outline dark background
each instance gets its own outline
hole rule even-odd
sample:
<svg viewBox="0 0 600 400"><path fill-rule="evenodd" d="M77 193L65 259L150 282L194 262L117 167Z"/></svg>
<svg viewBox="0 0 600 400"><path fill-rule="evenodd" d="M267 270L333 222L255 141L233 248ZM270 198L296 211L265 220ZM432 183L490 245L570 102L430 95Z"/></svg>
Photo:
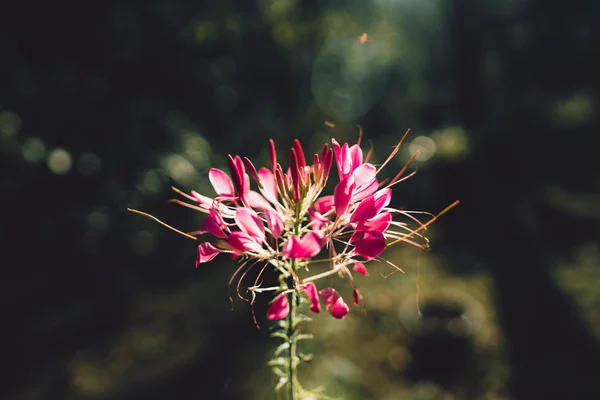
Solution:
<svg viewBox="0 0 600 400"><path fill-rule="evenodd" d="M275 139L282 157L296 136L312 154L334 135L338 141L355 141L360 123L380 163L408 127L413 133L392 167L400 169L411 149L429 155L417 161L418 175L394 190L394 205L437 212L458 198L462 203L431 229L433 251L421 257L420 285L425 319L410 330L403 318L414 313L415 277L418 259L415 249L393 250L390 256L408 271L385 280L373 272L366 284L367 313L356 312L345 321L316 318L315 364L304 369L308 386L324 383L331 395L347 399L441 398L540 399L550 395L575 399L600 399L598 337L600 317L598 290L600 187L598 176L600 1L521 0L221 1L121 1L85 2L24 0L1 5L0 19L0 235L2 254L1 303L4 307L1 398L10 399L270 399L273 379L265 366L272 344L265 331L254 328L249 308L239 300L231 313L226 284L235 266L226 256L194 270L196 244L148 220L125 211L126 207L140 208L185 231L197 230L202 218L196 212L165 203L173 196L169 186L213 194L206 177L209 167L224 167L226 154L240 154L265 163L268 138ZM448 328L455 321L469 321L469 329ZM357 37L366 31L370 40L362 45ZM423 328L432 317L440 328ZM333 130L324 125L325 119L337 123Z"/></svg>

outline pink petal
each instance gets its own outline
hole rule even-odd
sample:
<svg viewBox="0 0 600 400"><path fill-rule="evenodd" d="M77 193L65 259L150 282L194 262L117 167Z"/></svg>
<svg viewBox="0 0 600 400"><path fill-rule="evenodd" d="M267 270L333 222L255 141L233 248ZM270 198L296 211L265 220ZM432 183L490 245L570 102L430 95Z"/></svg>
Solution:
<svg viewBox="0 0 600 400"><path fill-rule="evenodd" d="M355 179L356 185L359 188L372 182L376 177L376 168L372 164L366 163L368 164L362 164L357 167L352 173Z"/></svg>
<svg viewBox="0 0 600 400"><path fill-rule="evenodd" d="M320 303L316 287L313 282L308 282L308 283L300 285L301 289L304 291L311 302L312 303L309 309L314 312L319 313L321 309Z"/></svg>
<svg viewBox="0 0 600 400"><path fill-rule="evenodd" d="M226 238L227 236L221 227L221 225L214 215L208 215L204 220L202 224L200 229L203 233L206 232L211 234L219 238Z"/></svg>
<svg viewBox="0 0 600 400"><path fill-rule="evenodd" d="M367 270L363 263L359 262L356 262L354 265L353 270L365 276L369 275L368 274Z"/></svg>
<svg viewBox="0 0 600 400"><path fill-rule="evenodd" d="M230 197L234 197L235 195L233 184L229 176L223 171L215 168L211 168L209 172L209 179L216 193L220 196Z"/></svg>
<svg viewBox="0 0 600 400"><path fill-rule="evenodd" d="M209 243L203 243L198 246L197 252L196 265L197 268L199 264L208 262L215 258L222 250L215 247Z"/></svg>
<svg viewBox="0 0 600 400"><path fill-rule="evenodd" d="M357 223L364 222L369 219L373 218L377 213L375 206L375 201L374 196L369 196L360 203L355 210L352 215L350 221L352 223Z"/></svg>
<svg viewBox="0 0 600 400"><path fill-rule="evenodd" d="M232 249L235 255L240 255L247 252L261 252L263 249L261 244L257 243L256 238L243 231L236 231L231 233L229 237L227 242Z"/></svg>
<svg viewBox="0 0 600 400"><path fill-rule="evenodd" d="M334 189L334 199L336 214L339 217L343 215L347 211L351 198L355 186L351 178L343 178Z"/></svg>
<svg viewBox="0 0 600 400"><path fill-rule="evenodd" d="M331 288L323 288L319 293L324 302L327 309L332 316L339 319L344 319L349 312L349 308L346 304L343 299L335 289Z"/></svg>
<svg viewBox="0 0 600 400"><path fill-rule="evenodd" d="M318 230L319 230L329 221L328 219L324 217L318 212L312 209L308 210L309 215L310 225L313 229Z"/></svg>
<svg viewBox="0 0 600 400"><path fill-rule="evenodd" d="M380 213L365 223L366 227L370 230L374 230L382 232L385 232L391 223L392 217L391 212L385 211Z"/></svg>
<svg viewBox="0 0 600 400"><path fill-rule="evenodd" d="M282 319L288 316L289 310L289 303L287 297L285 293L281 293L281 294L277 296L269 308L267 312L267 318L270 320Z"/></svg>
<svg viewBox="0 0 600 400"><path fill-rule="evenodd" d="M360 201L373 194L377 191L379 184L378 180L374 179L367 185L358 188L353 192L351 201L354 202Z"/></svg>
<svg viewBox="0 0 600 400"><path fill-rule="evenodd" d="M392 195L392 191L390 188L386 188L381 190L376 193L374 197L375 199L375 205L378 213L385 207L387 207L391 201Z"/></svg>
<svg viewBox="0 0 600 400"><path fill-rule="evenodd" d="M324 196L320 198L315 201L314 206L315 210L321 214L324 214L330 211L334 206L335 205L334 200L334 196L332 195L327 195L329 196Z"/></svg>
<svg viewBox="0 0 600 400"><path fill-rule="evenodd" d="M202 195L197 192L192 190L191 193L195 200L204 208L208 208L212 206L213 200L212 198Z"/></svg>
<svg viewBox="0 0 600 400"><path fill-rule="evenodd" d="M265 240L265 234L264 225L256 213L256 212L248 208L241 207L236 210L235 221L239 228L243 231L255 238L255 241L259 243Z"/></svg>
<svg viewBox="0 0 600 400"><path fill-rule="evenodd" d="M363 153L360 147L357 143L349 148L350 154L352 160L353 170L357 168L361 165L363 164Z"/></svg>
<svg viewBox="0 0 600 400"><path fill-rule="evenodd" d="M382 232L376 231L371 232L365 232L364 238L358 241L354 249L355 254L363 257L368 260L372 259L378 256L385 250L386 244L385 238Z"/></svg>
<svg viewBox="0 0 600 400"><path fill-rule="evenodd" d="M267 222L267 225L272 234L275 239L277 239L282 235L284 228L282 219L280 214L275 211L271 209L266 209L265 214Z"/></svg>
<svg viewBox="0 0 600 400"><path fill-rule="evenodd" d="M311 231L305 234L300 238L297 236L290 236L283 246L282 253L284 257L295 259L308 259L313 257L319 253L325 242L325 237L324 233Z"/></svg>
<svg viewBox="0 0 600 400"><path fill-rule="evenodd" d="M258 171L258 175L260 179L263 186L260 190L263 196L272 203L277 203L277 188L274 175L271 171L263 167Z"/></svg>
<svg viewBox="0 0 600 400"><path fill-rule="evenodd" d="M353 301L354 305L358 305L359 303L360 294L357 288L354 288L353 293Z"/></svg>
<svg viewBox="0 0 600 400"><path fill-rule="evenodd" d="M390 188L384 189L364 199L358 206L353 213L350 221L353 223L357 223L372 219L378 215L382 209L390 204L392 193Z"/></svg>
<svg viewBox="0 0 600 400"><path fill-rule="evenodd" d="M255 209L261 211L271 208L271 204L260 194L256 191L250 190L247 194L247 200L250 207Z"/></svg>

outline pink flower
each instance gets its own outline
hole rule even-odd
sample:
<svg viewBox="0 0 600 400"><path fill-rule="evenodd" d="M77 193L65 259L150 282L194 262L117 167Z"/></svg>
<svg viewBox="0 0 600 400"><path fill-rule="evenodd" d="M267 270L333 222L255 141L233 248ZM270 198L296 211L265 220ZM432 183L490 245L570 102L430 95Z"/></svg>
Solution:
<svg viewBox="0 0 600 400"><path fill-rule="evenodd" d="M228 155L229 173L212 167L207 176L217 196L209 197L193 191L189 194L175 190L192 203L173 201L206 214L199 230L188 234L172 229L189 237L207 233L218 239L215 244L202 243L197 248L196 266L213 260L219 253L227 252L244 263L233 276L257 265L263 270L270 265L286 277L278 287L265 288L253 287L254 293L270 290L281 291L269 308L268 319L281 319L288 315L290 307L286 293L307 295L311 312L321 312L320 297L329 313L336 318L344 319L350 310L335 288L325 288L317 293L316 280L336 274L349 277L353 287L353 303L358 304L360 293L354 285L351 271L367 276L366 262L380 257L388 245L402 241L421 247L418 241L423 238L420 233L432 220L412 230L409 223L394 221L394 217L401 216L419 223L411 213L390 207L392 196L392 186L402 181L403 168L386 186L378 180L377 174L398 152L401 140L386 160L377 168L369 162L370 153L364 157L360 144L341 144L332 138L330 147L326 142L320 152L307 159L299 141L295 139L289 153L287 168L278 163L274 142L269 140L269 165L257 169L247 157ZM323 195L334 161L339 179L332 192ZM330 268L307 278L305 274L315 261L325 261ZM329 254L318 259L321 253Z"/></svg>
<svg viewBox="0 0 600 400"><path fill-rule="evenodd" d="M267 312L267 318L270 320L282 319L286 317L289 313L289 304L286 293L280 293L275 299L269 308Z"/></svg>
<svg viewBox="0 0 600 400"><path fill-rule="evenodd" d="M324 302L326 307L328 311L334 318L341 319L345 318L349 312L349 308L343 299L335 289L331 288L323 288L319 293Z"/></svg>
<svg viewBox="0 0 600 400"><path fill-rule="evenodd" d="M197 252L196 265L197 268L199 264L208 262L215 258L222 250L215 247L209 243L203 243L198 246Z"/></svg>
<svg viewBox="0 0 600 400"><path fill-rule="evenodd" d="M283 247L282 254L285 257L293 259L309 259L317 255L321 250L325 242L325 235L321 232L315 231L311 231L300 237L296 236L290 236Z"/></svg>
<svg viewBox="0 0 600 400"><path fill-rule="evenodd" d="M309 309L315 313L319 313L321 309L320 303L315 284L312 282L308 282L308 283L300 285L301 288L305 293L311 302L312 303Z"/></svg>
<svg viewBox="0 0 600 400"><path fill-rule="evenodd" d="M364 257L366 260L370 260L380 255L384 250L386 246L386 241L383 233L376 231L370 232L365 232L363 238L358 241L353 251L355 255Z"/></svg>
<svg viewBox="0 0 600 400"><path fill-rule="evenodd" d="M367 270L363 263L359 262L356 262L354 265L353 270L363 275L367 276L368 274Z"/></svg>

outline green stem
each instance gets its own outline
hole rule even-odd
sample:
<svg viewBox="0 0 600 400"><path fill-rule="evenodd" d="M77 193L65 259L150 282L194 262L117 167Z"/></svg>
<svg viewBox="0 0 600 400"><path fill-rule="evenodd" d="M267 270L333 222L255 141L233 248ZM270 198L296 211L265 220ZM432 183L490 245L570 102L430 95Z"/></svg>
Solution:
<svg viewBox="0 0 600 400"><path fill-rule="evenodd" d="M289 294L289 304L290 310L288 316L288 336L289 344L288 349L289 353L288 355L289 359L288 370L289 392L289 400L296 400L296 389L295 385L296 381L296 349L297 345L296 338L295 320L296 308L296 292L294 291ZM291 276L290 279L294 279Z"/></svg>

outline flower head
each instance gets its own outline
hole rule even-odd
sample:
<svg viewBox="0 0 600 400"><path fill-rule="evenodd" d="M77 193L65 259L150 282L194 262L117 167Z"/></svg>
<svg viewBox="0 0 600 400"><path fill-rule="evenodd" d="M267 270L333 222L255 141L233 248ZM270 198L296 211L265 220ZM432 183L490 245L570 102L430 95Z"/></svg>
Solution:
<svg viewBox="0 0 600 400"><path fill-rule="evenodd" d="M216 194L211 197L192 191L189 195L174 189L191 202L175 201L207 215L195 236L212 236L214 240L201 243L197 249L196 266L211 261L220 253L228 253L241 260L242 265L233 276L258 264L263 266L255 284L248 289L254 294L271 290L280 292L271 305L267 315L269 319L284 319L289 313L288 293L303 293L310 302L310 311L320 312L319 294L330 314L336 318L344 319L349 310L341 295L333 288L327 287L318 291L315 281L335 273L351 282L354 304L358 303L359 294L352 272L367 276L366 262L380 258L386 247L394 243L405 242L423 248L427 247L427 240L421 233L436 217L425 223L419 222L415 215L426 214L401 210L390 206L393 186L414 174L404 175L406 166L388 183L379 180L378 175L396 154L405 135L379 169L369 162L371 152L364 157L360 144L339 143L334 139L308 162L300 142L295 139L289 152L288 165L285 169L278 161L274 142L269 140L269 165L257 169L249 159L228 155L229 173L215 168L210 169L208 177ZM282 277L280 286L265 289L258 284L262 271L268 266L275 268ZM309 265L324 261L329 264L329 269L312 276L304 276ZM338 179L330 195L321 195L327 184L334 161ZM417 223L417 228L411 228L409 223Z"/></svg>

